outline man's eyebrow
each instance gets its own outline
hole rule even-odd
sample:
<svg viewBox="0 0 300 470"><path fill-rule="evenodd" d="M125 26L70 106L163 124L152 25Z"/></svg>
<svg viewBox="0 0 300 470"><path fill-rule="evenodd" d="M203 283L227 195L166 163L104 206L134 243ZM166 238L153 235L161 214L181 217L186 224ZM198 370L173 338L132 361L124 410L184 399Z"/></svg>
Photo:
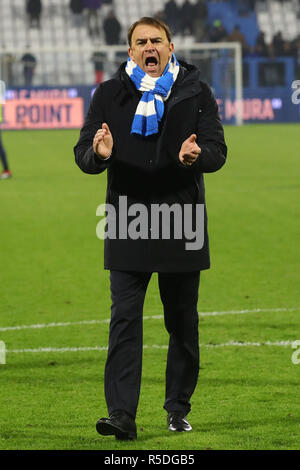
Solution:
<svg viewBox="0 0 300 470"><path fill-rule="evenodd" d="M148 39L149 38L138 38L137 37L136 42L143 41L147 41ZM150 41L160 40L158 39L162 40L164 38L160 37L154 37L149 39L152 40Z"/></svg>

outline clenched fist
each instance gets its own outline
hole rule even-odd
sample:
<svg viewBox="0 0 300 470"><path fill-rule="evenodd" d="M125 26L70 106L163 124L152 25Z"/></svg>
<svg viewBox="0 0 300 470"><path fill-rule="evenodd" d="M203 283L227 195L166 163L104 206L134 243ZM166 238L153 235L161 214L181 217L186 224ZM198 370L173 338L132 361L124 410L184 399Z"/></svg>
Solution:
<svg viewBox="0 0 300 470"><path fill-rule="evenodd" d="M201 152L201 148L197 145L196 140L197 137L196 134L192 134L189 138L184 141L181 147L179 154L179 160L184 164L188 166L192 165L197 159L199 155Z"/></svg>

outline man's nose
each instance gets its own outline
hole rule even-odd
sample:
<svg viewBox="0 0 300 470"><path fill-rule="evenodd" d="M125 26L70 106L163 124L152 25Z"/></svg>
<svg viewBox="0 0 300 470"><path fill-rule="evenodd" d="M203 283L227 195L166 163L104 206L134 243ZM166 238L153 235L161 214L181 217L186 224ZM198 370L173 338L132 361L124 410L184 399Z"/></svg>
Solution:
<svg viewBox="0 0 300 470"><path fill-rule="evenodd" d="M151 51L154 50L154 46L151 41L150 39L149 39L146 44L145 48L147 51Z"/></svg>

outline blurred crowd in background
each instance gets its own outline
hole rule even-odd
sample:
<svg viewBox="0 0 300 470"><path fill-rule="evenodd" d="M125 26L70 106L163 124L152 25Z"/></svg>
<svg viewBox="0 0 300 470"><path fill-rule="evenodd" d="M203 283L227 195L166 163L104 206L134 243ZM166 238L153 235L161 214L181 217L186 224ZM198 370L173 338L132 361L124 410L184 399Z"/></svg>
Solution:
<svg viewBox="0 0 300 470"><path fill-rule="evenodd" d="M300 34L290 42L284 39L281 32L275 34L271 43L267 43L263 31L259 32L255 46L249 46L241 29L236 25L232 31L227 31L221 20L217 18L211 25L207 19L208 15L207 0L198 0L192 3L190 0L186 0L179 5L176 0L168 0L165 4L163 10L157 12L155 16L168 23L174 36L179 35L189 35L194 37L195 42L211 42L236 41L242 43L243 55L255 55L265 57L294 56L298 54L299 48ZM75 27L87 27L91 37L100 36L100 24L101 21L106 44L111 45L125 43L121 36L122 26L113 9L113 0L70 0L70 13ZM27 0L26 9L30 27L40 27L40 19L43 7L42 0ZM246 16L254 10L258 0L236 0L239 10L239 14ZM111 5L111 9L105 17L101 18L101 8L104 4ZM209 0L213 2L230 3L230 0ZM260 5L268 0L259 0ZM299 6L299 18L300 16L300 0L298 0ZM286 0L278 0L284 4Z"/></svg>
<svg viewBox="0 0 300 470"><path fill-rule="evenodd" d="M231 31L227 31L221 19L215 19L211 25L208 20L208 13L207 0L197 0L193 3L189 0L185 0L180 6L176 0L169 0L164 4L164 9L157 12L155 16L164 21L169 25L174 36L178 35L183 36L187 35L192 36L195 42L239 42L242 46L243 57L264 57L268 58L285 57L293 57L295 61L296 78L300 76L300 35L289 41L283 38L282 33L279 31L274 34L271 42L267 42L263 31L259 31L255 45L249 45L243 32L237 24ZM99 34L99 30L93 28L92 19L93 15L96 22L96 14L98 16L102 3L110 3L113 7L113 0L70 0L70 7L74 16L77 17L76 24L82 24L82 15L85 8L88 8L88 26L90 35ZM108 45L122 43L121 36L121 25L112 8L107 17L103 18L103 27L105 40ZM241 16L246 16L252 13L255 9L257 0L236 0L238 11ZM230 0L210 0L214 2L230 3ZM298 14L300 19L300 0L298 0ZM267 0L259 0L260 5L266 4ZM283 4L287 0L279 0Z"/></svg>
<svg viewBox="0 0 300 470"><path fill-rule="evenodd" d="M211 24L207 21L208 11L206 0L197 0L196 4L187 0L179 7L176 0L169 0L165 5L165 9L157 14L158 17L168 22L174 34L188 34L194 36L195 42L237 42L241 43L244 56L249 55L253 55L265 57L294 56L298 54L300 45L300 35L291 41L284 40L281 32L277 32L273 37L271 44L266 42L264 32L260 31L257 37L255 46L250 46L247 42L245 36L237 24L232 31L227 31L221 20L217 19ZM239 15L246 16L252 12L255 8L256 0L245 0L236 2L239 4ZM224 4L227 0L218 0ZM299 1L299 12L300 10L300 0ZM284 3L285 0L280 0Z"/></svg>
<svg viewBox="0 0 300 470"><path fill-rule="evenodd" d="M242 46L243 58L260 57L270 58L291 57L295 62L295 78L300 78L300 34L291 40L286 40L280 31L275 32L271 40L266 41L264 31L258 31L255 44L248 44L246 37L242 28L237 24L228 31L220 18L216 17L213 21L209 21L208 14L208 7L210 3L228 3L228 10L234 1L239 15L243 17L253 14L258 3L261 9L265 3L267 11L267 0L188 0L181 1L173 0L168 0L162 3L163 8L155 13L155 17L164 21L168 24L174 37L189 37L191 41L200 43L209 42L239 42ZM69 0L69 20L73 28L85 28L96 47L100 42L109 45L126 44L126 35L119 20L116 15L114 7L114 0ZM28 25L29 29L42 29L43 0L26 0L25 6ZM24 82L25 86L31 86L37 62L35 57L28 49L21 59L23 67ZM103 72L103 54L95 52L91 59L94 64L96 76L95 80L98 84L102 80ZM13 84L13 75L10 71L14 59L12 55L7 53L2 55L2 70L7 70L6 77L7 83ZM295 5L298 5L298 15L300 20L300 0L293 0ZM278 0L284 5L285 0Z"/></svg>

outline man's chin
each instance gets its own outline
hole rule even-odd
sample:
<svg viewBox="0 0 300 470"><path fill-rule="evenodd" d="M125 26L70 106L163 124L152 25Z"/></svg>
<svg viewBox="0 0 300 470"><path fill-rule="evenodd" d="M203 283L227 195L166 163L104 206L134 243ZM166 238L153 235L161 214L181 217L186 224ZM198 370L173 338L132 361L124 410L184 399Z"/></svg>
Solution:
<svg viewBox="0 0 300 470"><path fill-rule="evenodd" d="M156 66L145 66L144 68L144 72L152 77L159 77L161 75L160 70L158 65L154 65Z"/></svg>

